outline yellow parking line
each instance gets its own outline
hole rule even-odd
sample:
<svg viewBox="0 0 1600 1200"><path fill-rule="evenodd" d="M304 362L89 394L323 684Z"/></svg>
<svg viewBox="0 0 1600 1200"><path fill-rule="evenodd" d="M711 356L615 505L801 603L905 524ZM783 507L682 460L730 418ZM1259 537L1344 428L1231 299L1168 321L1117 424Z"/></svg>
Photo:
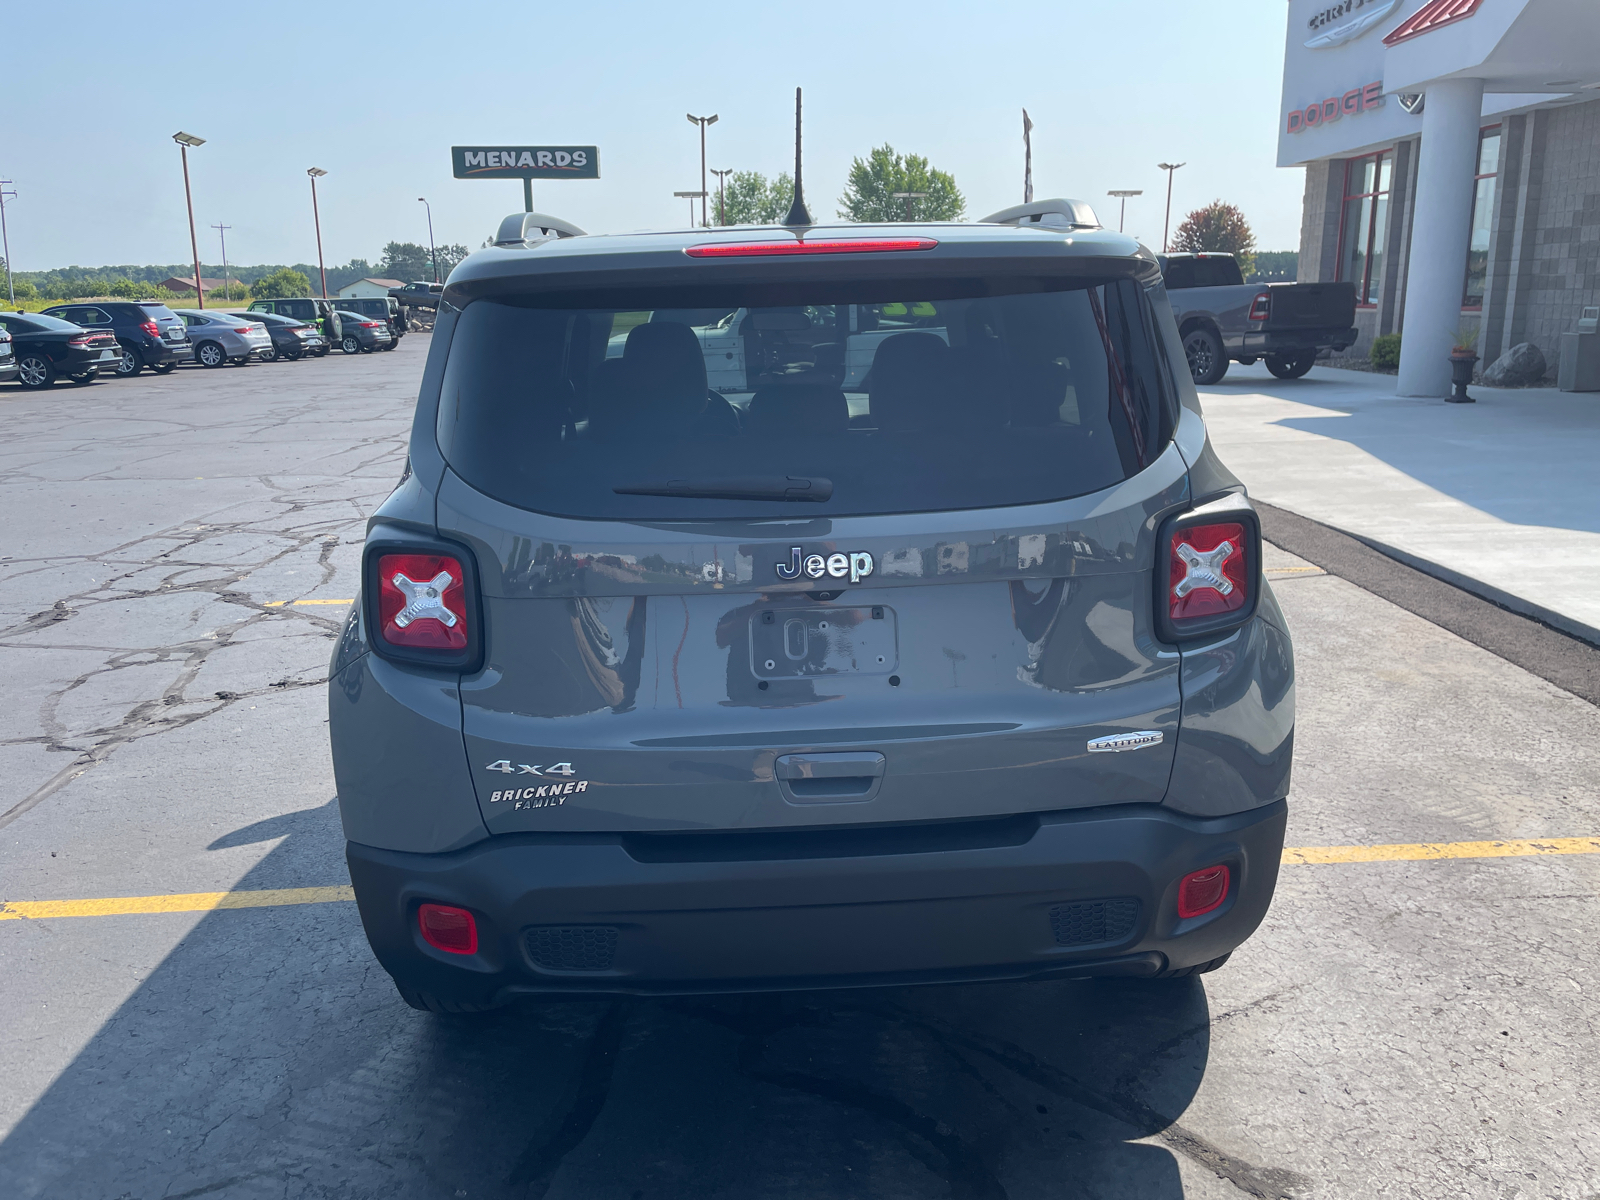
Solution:
<svg viewBox="0 0 1600 1200"><path fill-rule="evenodd" d="M349 885L305 888L252 890L74 900L0 901L0 920L176 913L345 902L356 899ZM1473 842L1284 848L1282 865L1335 864L1585 854L1600 854L1600 837L1540 839L1507 839Z"/></svg>
<svg viewBox="0 0 1600 1200"><path fill-rule="evenodd" d="M349 885L285 889L250 890L95 899L0 902L0 920L190 912L354 901L353 889Z"/></svg>
<svg viewBox="0 0 1600 1200"><path fill-rule="evenodd" d="M1406 844L1285 848L1281 862L1285 865L1334 864L1370 862L1512 857L1543 855L1600 854L1600 837L1505 840L1428 844Z"/></svg>
<svg viewBox="0 0 1600 1200"><path fill-rule="evenodd" d="M264 602L263 607L276 607L310 605L348 605L353 603L353 599L301 599L289 601L272 601Z"/></svg>

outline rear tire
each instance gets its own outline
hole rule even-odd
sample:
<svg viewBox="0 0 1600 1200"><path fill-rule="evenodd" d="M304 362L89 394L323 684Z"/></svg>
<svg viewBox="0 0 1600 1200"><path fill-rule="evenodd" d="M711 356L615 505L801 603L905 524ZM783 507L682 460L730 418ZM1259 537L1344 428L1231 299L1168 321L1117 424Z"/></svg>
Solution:
<svg viewBox="0 0 1600 1200"><path fill-rule="evenodd" d="M95 382L98 377L98 368L91 368L90 370L70 376L71 382L76 386L83 386Z"/></svg>
<svg viewBox="0 0 1600 1200"><path fill-rule="evenodd" d="M1202 326L1193 329L1184 336L1183 346L1193 381L1197 386L1209 386L1218 382L1225 376L1228 366L1228 360L1218 335L1208 328Z"/></svg>
<svg viewBox="0 0 1600 1200"><path fill-rule="evenodd" d="M341 342L341 350L348 355L353 355L361 352L361 346L359 340L353 335L345 335Z"/></svg>
<svg viewBox="0 0 1600 1200"><path fill-rule="evenodd" d="M204 341L195 347L195 361L205 368L220 368L228 363L228 358L223 348L217 343L213 341Z"/></svg>
<svg viewBox="0 0 1600 1200"><path fill-rule="evenodd" d="M264 362L278 362L282 356L275 345L267 350L262 352L259 359Z"/></svg>
<svg viewBox="0 0 1600 1200"><path fill-rule="evenodd" d="M116 366L116 375L121 378L130 378L139 375L144 365L136 349L126 343L118 343L121 354Z"/></svg>
<svg viewBox="0 0 1600 1200"><path fill-rule="evenodd" d="M1312 351L1302 353L1291 358L1279 357L1268 357L1265 361L1270 373L1279 379L1298 379L1307 374L1314 364L1317 353Z"/></svg>
<svg viewBox="0 0 1600 1200"><path fill-rule="evenodd" d="M55 382L56 373L52 363L41 355L26 355L18 360L19 374L18 379L23 387L31 389L47 388Z"/></svg>
<svg viewBox="0 0 1600 1200"><path fill-rule="evenodd" d="M159 375L168 375L176 369L177 363L166 363L153 366L152 369Z"/></svg>
<svg viewBox="0 0 1600 1200"><path fill-rule="evenodd" d="M440 1014L464 1015L485 1013L501 1006L496 1004L476 1004L444 1000L430 993L405 987L396 982L397 991L404 1002L415 1010Z"/></svg>

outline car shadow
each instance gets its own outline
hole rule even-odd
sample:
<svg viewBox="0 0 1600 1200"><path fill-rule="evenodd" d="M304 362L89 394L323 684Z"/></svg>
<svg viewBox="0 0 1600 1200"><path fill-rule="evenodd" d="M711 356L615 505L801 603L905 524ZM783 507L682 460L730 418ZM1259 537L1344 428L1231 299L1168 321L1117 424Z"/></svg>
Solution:
<svg viewBox="0 0 1600 1200"><path fill-rule="evenodd" d="M620 1197L631 1200L677 1197L1122 1197L1170 1200L1184 1195L1178 1155L1261 1196L1289 1195L1294 1177L1248 1165L1175 1123L1199 1089L1209 1054L1210 1011L1201 981L1086 981L523 1004L473 1018L425 1015L406 1008L368 950L353 903L214 911L202 918L100 1028L0 1144L0 1195L7 1197ZM218 848L284 837L237 886L242 889L345 883L345 874L319 869L342 838L334 805L262 822L217 839ZM178 916L97 917L131 940ZM58 920L51 932L65 949L84 927Z"/></svg>
<svg viewBox="0 0 1600 1200"><path fill-rule="evenodd" d="M1600 474L1595 473L1591 448L1600 433L1600 407L1588 395L1536 390L1470 388L1477 402L1469 407L1396 396L1394 377L1345 371L1320 375L1318 370L1297 381L1277 381L1258 368L1246 368L1205 390L1202 400L1261 394L1325 410L1324 414L1282 417L1271 424L1350 444L1430 488L1505 522L1600 533ZM1307 472L1319 467L1314 454L1303 458Z"/></svg>

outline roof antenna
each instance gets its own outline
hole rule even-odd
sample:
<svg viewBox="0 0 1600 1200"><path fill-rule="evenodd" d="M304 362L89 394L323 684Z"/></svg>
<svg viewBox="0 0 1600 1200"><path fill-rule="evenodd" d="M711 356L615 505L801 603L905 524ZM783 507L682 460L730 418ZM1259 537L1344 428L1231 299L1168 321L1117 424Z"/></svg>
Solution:
<svg viewBox="0 0 1600 1200"><path fill-rule="evenodd" d="M802 186L801 123L801 87L796 87L796 96L794 195L791 207L784 221L785 226L810 226L813 222L804 202Z"/></svg>

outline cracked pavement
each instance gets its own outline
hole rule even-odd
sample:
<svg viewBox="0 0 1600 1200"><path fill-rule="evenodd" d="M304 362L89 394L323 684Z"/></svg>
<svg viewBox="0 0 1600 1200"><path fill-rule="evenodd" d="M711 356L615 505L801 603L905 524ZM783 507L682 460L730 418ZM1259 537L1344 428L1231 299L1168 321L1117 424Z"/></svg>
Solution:
<svg viewBox="0 0 1600 1200"><path fill-rule="evenodd" d="M23 1198L366 1197L734 1198L1395 1197L1593 1200L1600 1195L1598 857L1575 856L1289 867L1263 929L1217 974L1167 982L1103 981L520 1006L478 1018L429 1017L404 1007L369 953L353 904L0 922L0 1197ZM9 521L0 567L0 646L9 687L0 734L0 901L345 884L320 685L342 608L268 603L353 596L362 522L398 479L426 337L410 336L395 353L116 381L40 394L0 388L0 492ZM1290 845L1600 834L1600 715L1593 705L1353 585L1273 550L1267 564L1298 568L1275 585L1297 639L1300 719Z"/></svg>

